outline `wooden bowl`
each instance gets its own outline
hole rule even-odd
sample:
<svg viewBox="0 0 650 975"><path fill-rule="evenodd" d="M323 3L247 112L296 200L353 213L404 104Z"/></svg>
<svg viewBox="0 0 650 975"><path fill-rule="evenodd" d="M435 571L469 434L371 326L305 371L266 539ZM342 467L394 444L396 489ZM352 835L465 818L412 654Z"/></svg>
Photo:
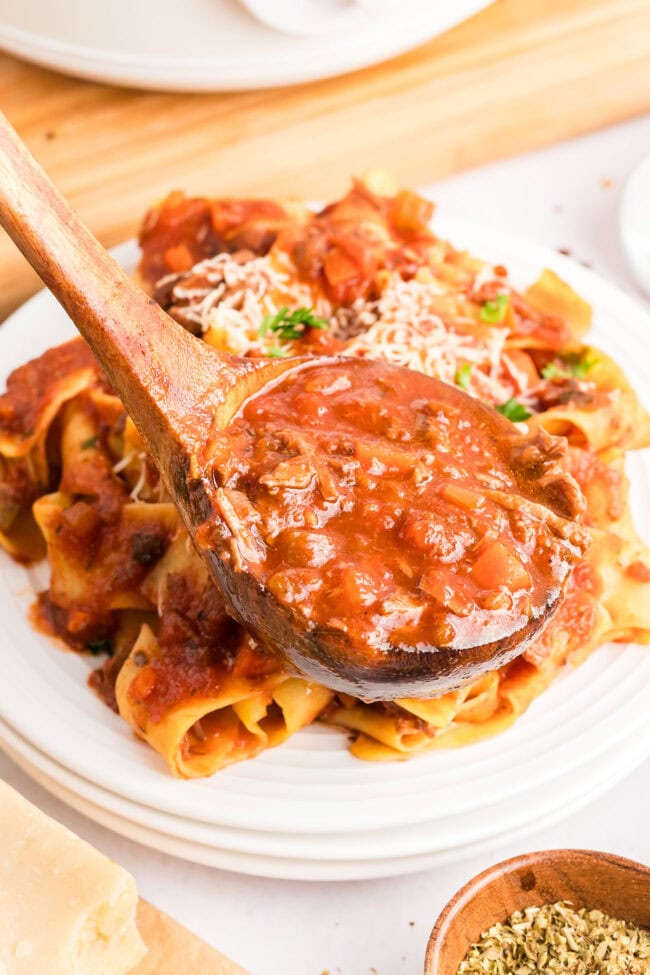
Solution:
<svg viewBox="0 0 650 975"><path fill-rule="evenodd" d="M455 895L442 911L431 934L425 959L425 975L455 975L471 944L479 939L482 933L495 923L503 921L515 911L563 900L569 901L578 908L585 907L599 909L613 916L650 928L650 868L630 860L601 852L568 849L534 852L503 861L476 876Z"/></svg>

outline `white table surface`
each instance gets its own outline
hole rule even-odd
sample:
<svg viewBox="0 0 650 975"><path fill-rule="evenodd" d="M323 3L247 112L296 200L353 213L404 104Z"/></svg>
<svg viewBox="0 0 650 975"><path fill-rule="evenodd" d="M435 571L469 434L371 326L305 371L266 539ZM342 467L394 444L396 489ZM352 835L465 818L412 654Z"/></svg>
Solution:
<svg viewBox="0 0 650 975"><path fill-rule="evenodd" d="M257 975L366 975L403 975L421 972L428 935L438 913L455 890L477 872L499 860L527 850L567 846L598 848L650 863L650 761L616 786L612 791L558 825L533 833L524 841L496 846L492 851L452 865L403 878L334 884L279 881L240 876L187 863L133 844L87 820L45 793L0 753L0 774L39 806L125 866L136 876L142 894ZM625 267L617 236L616 217L618 196L625 177L642 156L650 153L650 116L561 145L467 173L427 188L447 211L526 236L551 247L569 249L574 257L587 262L598 272L640 297Z"/></svg>

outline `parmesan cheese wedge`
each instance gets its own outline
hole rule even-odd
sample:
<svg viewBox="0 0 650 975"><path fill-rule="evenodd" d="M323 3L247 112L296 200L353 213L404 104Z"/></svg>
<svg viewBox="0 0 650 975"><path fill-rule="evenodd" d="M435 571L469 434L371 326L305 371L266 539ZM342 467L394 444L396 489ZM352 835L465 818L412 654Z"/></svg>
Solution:
<svg viewBox="0 0 650 975"><path fill-rule="evenodd" d="M133 969L147 952L136 926L137 892L135 882L127 872L61 825L46 816L0 780L0 975L125 975Z"/></svg>

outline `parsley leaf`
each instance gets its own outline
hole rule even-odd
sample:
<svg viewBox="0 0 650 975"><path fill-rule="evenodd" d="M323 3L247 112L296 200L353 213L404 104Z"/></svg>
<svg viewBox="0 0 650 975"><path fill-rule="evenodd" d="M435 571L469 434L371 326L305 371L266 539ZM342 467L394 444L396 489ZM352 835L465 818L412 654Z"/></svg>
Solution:
<svg viewBox="0 0 650 975"><path fill-rule="evenodd" d="M567 378L572 374L564 366L560 365L553 361L549 361L541 370L541 374L544 379Z"/></svg>
<svg viewBox="0 0 650 975"><path fill-rule="evenodd" d="M288 350L281 348L277 346L273 346L267 350L266 354L268 357L279 358L289 357L290 354Z"/></svg>
<svg viewBox="0 0 650 975"><path fill-rule="evenodd" d="M510 399L494 408L505 417L513 422L520 422L526 420L532 415L523 404L519 403L515 398Z"/></svg>
<svg viewBox="0 0 650 975"><path fill-rule="evenodd" d="M81 442L80 447L83 450L93 448L96 446L98 440L97 436L93 436Z"/></svg>
<svg viewBox="0 0 650 975"><path fill-rule="evenodd" d="M457 368L454 379L455 383L464 390L467 390L469 386L472 367L470 363L465 363Z"/></svg>
<svg viewBox="0 0 650 975"><path fill-rule="evenodd" d="M479 315L481 320L490 324L497 324L503 322L508 308L509 300L508 294L498 294L495 299L485 301L480 310Z"/></svg>
<svg viewBox="0 0 650 975"><path fill-rule="evenodd" d="M581 354L571 353L561 356L562 362L551 361L544 366L541 372L542 377L546 379L560 378L563 379L573 378L584 379L590 370L597 364L598 360L589 350L587 350Z"/></svg>
<svg viewBox="0 0 650 975"><path fill-rule="evenodd" d="M302 307L290 312L287 306L282 306L274 316L269 314L265 316L257 333L262 336L271 331L283 340L291 340L300 338L308 328L324 329L328 327L328 321L315 315L312 308Z"/></svg>
<svg viewBox="0 0 650 975"><path fill-rule="evenodd" d="M577 357L575 360L570 362L570 368L573 376L580 379L585 378L586 374L599 362L598 358L591 353L589 349L582 355Z"/></svg>

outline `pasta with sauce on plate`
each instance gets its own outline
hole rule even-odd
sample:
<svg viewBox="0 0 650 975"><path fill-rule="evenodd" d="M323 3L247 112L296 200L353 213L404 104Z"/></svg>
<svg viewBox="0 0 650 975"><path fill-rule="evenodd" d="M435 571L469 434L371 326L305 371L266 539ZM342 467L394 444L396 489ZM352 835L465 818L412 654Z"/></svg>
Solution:
<svg viewBox="0 0 650 975"><path fill-rule="evenodd" d="M586 343L591 308L550 270L522 294L510 284L507 271L454 249L431 230L432 205L411 191L398 191L376 172L317 214L300 204L258 200L211 200L174 193L147 214L141 232L140 282L172 316L201 339L224 351L251 356L330 354L384 358L458 386L495 407L510 420L565 437L568 447L563 463L586 495L584 525L592 538L588 553L574 571L565 600L545 630L514 662L438 698L366 703L283 671L225 611L224 604L188 538L133 425L81 338L54 349L13 372L0 403L0 543L14 558L27 562L47 556L52 580L34 610L38 624L76 650L106 656L89 681L101 698L165 759L173 775L201 777L276 745L315 720L347 730L353 755L368 760L404 759L428 749L468 744L507 728L568 664L577 664L607 640L650 642L650 553L637 537L629 512L624 452L650 445L650 420L618 364ZM497 559L489 566L491 590L507 592L509 566ZM340 567L345 586L361 586L360 566ZM458 592L444 592L449 612L462 613Z"/></svg>

